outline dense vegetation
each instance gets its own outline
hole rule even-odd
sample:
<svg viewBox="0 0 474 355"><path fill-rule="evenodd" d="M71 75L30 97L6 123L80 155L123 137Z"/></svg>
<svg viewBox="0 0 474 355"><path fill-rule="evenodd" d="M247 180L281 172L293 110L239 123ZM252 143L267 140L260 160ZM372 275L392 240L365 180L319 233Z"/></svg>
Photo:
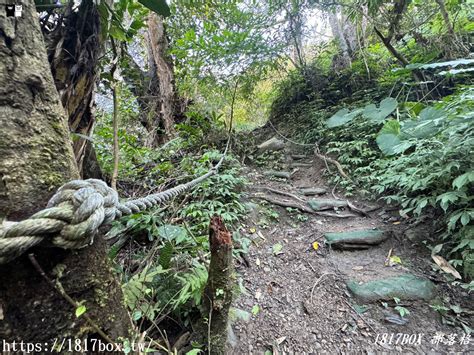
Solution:
<svg viewBox="0 0 474 355"><path fill-rule="evenodd" d="M36 1L55 86L68 118L77 164L82 177L102 177L124 197L137 197L165 189L204 174L220 159L230 134L231 149L218 175L212 176L187 195L177 197L168 204L116 220L106 236L112 245L108 253L118 275L136 335L123 343L147 336L159 350L173 352L170 339L193 329L203 319L203 292L207 282L210 253L208 233L210 219L217 214L233 232L235 259L240 261L252 242L241 235L244 218L251 206L244 198L244 161L259 164L254 133L279 134L339 161L348 178L327 167L326 178L346 195L381 200L397 210L402 220L422 224L430 236L422 242L436 254L442 254L463 278L447 280L454 285L473 291L474 263L474 159L474 111L473 4L464 0L333 0L204 1L120 0L114 2L85 0L59 8ZM196 354L208 346L192 340L188 354ZM232 309L234 319L251 317L245 310ZM245 292L237 277L235 293ZM81 305L78 317L89 311ZM276 212L266 211L274 220ZM97 161L98 168L89 167Z"/></svg>
<svg viewBox="0 0 474 355"><path fill-rule="evenodd" d="M474 245L472 188L474 173L472 160L474 96L472 85L472 68L474 60L469 58L470 34L473 30L468 5L461 1L442 2L443 7L456 22L452 24L438 10L441 2L395 1L393 6L380 1L354 2L326 5L308 1L262 3L252 2L206 3L174 2L167 27L170 38L170 53L174 58L178 94L188 103L182 121L175 126L179 135L158 149L143 147L143 132L138 131L134 98L126 89L121 92L119 143L121 155L119 167L120 187L138 194L154 186L178 182L181 175L194 176L206 170L219 155L215 147L223 147L232 103L238 131L265 124L266 116L287 136L304 143L317 144L322 151L340 162L350 179L328 172L328 177L349 195L381 198L399 209L400 216L418 221L435 220L427 245L446 256L452 265L461 271L468 282L474 273ZM238 223L245 213L239 190L246 181L239 177L239 161L233 158L226 165L224 173L203 184L190 195L169 207L135 215L117 222L111 232L112 236L133 236L136 242L120 252L116 247L111 255L120 261L125 295L135 321L143 319L153 322L169 314L185 328L193 318L193 312L200 303L207 276L206 265L208 245L206 234L210 217L216 212L237 229L234 237L244 252L250 240L239 240ZM306 20L321 13L336 16L346 28L340 33L333 29L334 39L307 44L301 39L314 36L305 25ZM111 113L104 113L95 132L96 148L104 172L112 173L111 140ZM244 134L235 141L236 151L252 154L252 143ZM298 55L284 50L289 42ZM385 38L379 31L389 31Z"/></svg>

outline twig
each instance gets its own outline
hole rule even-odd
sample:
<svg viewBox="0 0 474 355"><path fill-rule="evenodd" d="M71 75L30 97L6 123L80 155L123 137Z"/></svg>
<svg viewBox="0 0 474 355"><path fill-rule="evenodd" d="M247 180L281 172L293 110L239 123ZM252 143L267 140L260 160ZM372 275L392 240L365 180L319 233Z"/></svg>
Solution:
<svg viewBox="0 0 474 355"><path fill-rule="evenodd" d="M361 314L357 312L351 304L345 299L343 299L343 300L360 319L375 333L377 333L375 329L371 326Z"/></svg>
<svg viewBox="0 0 474 355"><path fill-rule="evenodd" d="M364 210L358 208L354 205L348 200L346 200L348 207L352 210L361 214L366 217L368 217L368 213Z"/></svg>
<svg viewBox="0 0 474 355"><path fill-rule="evenodd" d="M29 256L30 261L39 274L43 277L48 284L53 288L69 303L76 309L80 304L70 297L63 288L56 284L47 276L45 272L39 264L32 252ZM98 327L98 326L86 313L82 315L86 320L99 335L107 342L111 344L114 344L113 340Z"/></svg>
<svg viewBox="0 0 474 355"><path fill-rule="evenodd" d="M337 181L331 192L332 195L334 199L338 200L340 199L336 197L335 194L335 189L336 189L339 182L340 181Z"/></svg>
<svg viewBox="0 0 474 355"><path fill-rule="evenodd" d="M330 275L337 276L333 273L324 273L317 279L313 286L311 290L310 297L310 301L312 305L313 303L313 293L316 287L319 283L325 276L329 276Z"/></svg>
<svg viewBox="0 0 474 355"><path fill-rule="evenodd" d="M276 133L285 140L296 145L303 146L314 146L314 144L310 144L300 143L290 139L285 136L278 131L275 127L271 121L272 120L269 120L267 121Z"/></svg>

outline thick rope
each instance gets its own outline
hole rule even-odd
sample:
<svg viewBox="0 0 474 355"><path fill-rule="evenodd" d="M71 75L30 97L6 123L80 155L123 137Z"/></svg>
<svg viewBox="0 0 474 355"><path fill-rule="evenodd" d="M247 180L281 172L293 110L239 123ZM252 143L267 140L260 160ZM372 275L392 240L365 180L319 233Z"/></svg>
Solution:
<svg viewBox="0 0 474 355"><path fill-rule="evenodd" d="M105 182L96 179L74 180L63 185L49 201L46 209L40 211L23 221L15 223L11 223L0 229L0 264L6 263L14 259L30 248L38 244L54 246L69 249L76 249L91 244L100 227L122 216L133 214L163 203L191 189L211 176L215 175L223 162L230 144L229 138L224 152L218 163L206 173L188 182L158 193L152 194L142 198L126 200L120 203L117 192L108 186Z"/></svg>

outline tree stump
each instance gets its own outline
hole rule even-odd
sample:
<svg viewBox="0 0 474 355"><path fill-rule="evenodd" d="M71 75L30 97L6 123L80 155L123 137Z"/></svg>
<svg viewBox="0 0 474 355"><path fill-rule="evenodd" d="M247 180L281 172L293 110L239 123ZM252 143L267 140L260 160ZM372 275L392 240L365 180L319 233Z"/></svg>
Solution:
<svg viewBox="0 0 474 355"><path fill-rule="evenodd" d="M208 320L206 327L208 342L208 350L210 354L225 354L228 331L228 317L232 299L232 294L234 282L233 270L232 239L231 234L224 225L222 218L218 216L214 216L211 220L210 224L209 237L211 256L208 279L204 294L204 315Z"/></svg>

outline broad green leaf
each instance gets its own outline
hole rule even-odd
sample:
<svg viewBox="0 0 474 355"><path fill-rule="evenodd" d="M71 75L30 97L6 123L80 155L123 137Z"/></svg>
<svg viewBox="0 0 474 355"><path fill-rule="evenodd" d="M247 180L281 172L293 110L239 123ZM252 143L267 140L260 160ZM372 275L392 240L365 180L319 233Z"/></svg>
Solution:
<svg viewBox="0 0 474 355"><path fill-rule="evenodd" d="M398 152L394 148L401 144L400 133L400 123L396 120L390 120L385 123L376 139L376 141L381 151L386 155L393 155Z"/></svg>
<svg viewBox="0 0 474 355"><path fill-rule="evenodd" d="M327 122L327 126L330 128L341 126L355 118L358 114L360 114L361 110L355 110L350 112L348 109L342 109L337 112L331 117L329 119Z"/></svg>
<svg viewBox="0 0 474 355"><path fill-rule="evenodd" d="M376 139L378 146L382 152L386 155L392 155L396 154L396 151L393 149L401 143L399 136L392 134L379 134Z"/></svg>
<svg viewBox="0 0 474 355"><path fill-rule="evenodd" d="M159 15L164 16L162 17L167 17L171 14L170 9L168 5L165 0L138 0L139 4L140 3L147 8Z"/></svg>
<svg viewBox="0 0 474 355"><path fill-rule="evenodd" d="M373 104L368 105L364 108L363 113L364 116L374 122L381 123L397 108L398 104L397 100L391 97L383 99L380 103L380 107L378 108Z"/></svg>
<svg viewBox="0 0 474 355"><path fill-rule="evenodd" d="M187 237L187 233L185 229L179 226L169 225L165 225L158 227L157 232L158 230L158 235L164 239L169 241L173 241L173 240L178 244L185 240Z"/></svg>

